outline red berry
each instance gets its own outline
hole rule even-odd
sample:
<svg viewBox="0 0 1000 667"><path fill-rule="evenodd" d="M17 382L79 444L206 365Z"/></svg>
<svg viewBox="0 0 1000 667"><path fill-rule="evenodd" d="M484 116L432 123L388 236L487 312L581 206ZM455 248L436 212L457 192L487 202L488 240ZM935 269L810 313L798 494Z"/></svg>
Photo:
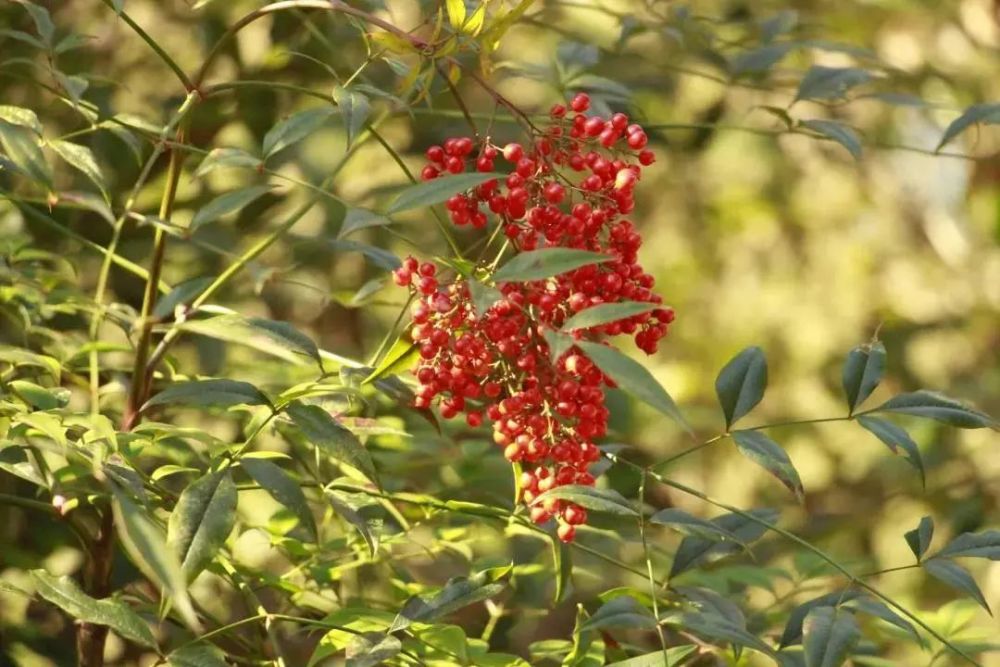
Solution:
<svg viewBox="0 0 1000 667"><path fill-rule="evenodd" d="M585 93L577 93L570 103L570 108L577 113L581 113L587 111L590 105L590 97Z"/></svg>

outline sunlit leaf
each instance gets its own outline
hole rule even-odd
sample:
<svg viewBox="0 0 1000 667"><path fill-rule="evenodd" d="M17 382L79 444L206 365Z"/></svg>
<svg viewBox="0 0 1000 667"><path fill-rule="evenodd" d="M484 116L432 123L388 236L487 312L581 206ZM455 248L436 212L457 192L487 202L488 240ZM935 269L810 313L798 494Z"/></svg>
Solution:
<svg viewBox="0 0 1000 667"><path fill-rule="evenodd" d="M456 578L451 580L436 594L427 598L415 597L409 599L397 616L389 629L390 633L409 627L412 623L419 622L424 623L444 617L458 610L497 595L507 586L506 581L512 568L509 566L481 571L468 578Z"/></svg>
<svg viewBox="0 0 1000 667"><path fill-rule="evenodd" d="M106 200L108 199L107 186L104 176L91 150L85 146L62 140L53 140L47 143L60 157L83 174L96 185Z"/></svg>
<svg viewBox="0 0 1000 667"><path fill-rule="evenodd" d="M28 177L50 189L53 187L51 170L38 144L37 135L30 129L21 125L16 125L0 120L0 142L8 159L22 172Z"/></svg>
<svg viewBox="0 0 1000 667"><path fill-rule="evenodd" d="M373 667L384 664L402 651L402 644L399 639L391 635L375 633L356 634L346 648L346 660L345 667Z"/></svg>
<svg viewBox="0 0 1000 667"><path fill-rule="evenodd" d="M224 653L206 640L178 648L170 653L167 657L167 663L169 667L226 667L230 664L226 662Z"/></svg>
<svg viewBox="0 0 1000 667"><path fill-rule="evenodd" d="M575 485L566 485L553 488L539 495L532 501L532 505L540 505L548 499L555 499L571 502L593 511L619 515L637 517L638 513L629 501L616 491L609 489L599 489L591 486Z"/></svg>
<svg viewBox="0 0 1000 667"><path fill-rule="evenodd" d="M226 341L245 345L294 363L310 360L322 367L322 359L317 345L310 337L299 331L287 322L255 317L248 318L238 314L226 314L209 318L185 321L181 326L182 330Z"/></svg>
<svg viewBox="0 0 1000 667"><path fill-rule="evenodd" d="M587 308L575 314L563 323L562 330L566 331L589 328L599 326L635 316L662 307L660 305L646 302L622 301L621 302L601 304Z"/></svg>
<svg viewBox="0 0 1000 667"><path fill-rule="evenodd" d="M168 520L167 544L176 553L186 577L191 582L213 559L226 540L234 525L238 494L228 469L208 474L190 484L182 493Z"/></svg>
<svg viewBox="0 0 1000 667"><path fill-rule="evenodd" d="M345 464L352 466L371 480L377 482L378 478L370 455L355 435L336 421L327 411L316 405L308 405L295 401L285 408L286 412L308 441L326 454Z"/></svg>

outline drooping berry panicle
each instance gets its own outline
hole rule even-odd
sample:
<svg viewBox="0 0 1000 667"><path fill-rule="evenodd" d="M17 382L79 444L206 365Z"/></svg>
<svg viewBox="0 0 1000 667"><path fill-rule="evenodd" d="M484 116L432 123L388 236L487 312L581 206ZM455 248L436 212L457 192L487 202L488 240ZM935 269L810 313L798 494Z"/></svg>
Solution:
<svg viewBox="0 0 1000 667"><path fill-rule="evenodd" d="M396 283L415 292L410 336L419 347L417 406L427 408L437 401L442 417L452 419L462 412L471 428L490 421L494 438L508 460L522 464L522 500L531 507L531 518L540 524L555 518L560 539L571 541L578 525L587 521L587 510L571 502L551 499L531 504L543 492L561 485L594 485L589 468L601 455L594 441L606 434L608 418L604 390L614 382L574 346L554 361L543 333L559 329L574 314L597 305L627 301L647 303L651 308L638 314L571 332L577 340L603 341L607 337L627 333L644 352L654 353L675 315L652 290L655 281L636 261L642 238L626 217L634 209L634 192L643 168L656 161L642 128L620 112L607 118L588 114L590 97L580 92L566 105L552 106L551 121L529 150L514 142L498 148L487 139L478 146L470 137L452 138L427 150L428 163L420 173L424 181L467 171L494 172L500 159L512 169L505 178L492 179L445 202L453 224L484 229L493 215L517 253L558 246L599 252L612 258L541 280L498 283L500 298L484 312L476 311L467 281L459 277L442 283L435 264L408 257L394 275Z"/></svg>

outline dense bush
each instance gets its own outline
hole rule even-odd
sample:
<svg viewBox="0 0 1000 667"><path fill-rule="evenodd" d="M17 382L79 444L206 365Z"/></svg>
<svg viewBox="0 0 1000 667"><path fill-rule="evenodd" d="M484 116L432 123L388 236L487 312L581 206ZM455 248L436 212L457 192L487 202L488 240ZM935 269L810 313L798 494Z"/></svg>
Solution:
<svg viewBox="0 0 1000 667"><path fill-rule="evenodd" d="M108 0L70 3L12 2L0 7L0 233L0 664L346 665L794 665L983 664L1000 645L989 611L1000 555L995 468L996 420L940 388L988 407L997 405L997 240L959 244L930 193L914 194L935 253L903 247L936 277L942 264L977 288L940 290L954 303L912 321L946 320L968 348L931 364L950 385L921 390L921 371L902 359L919 330L886 303L862 312L835 294L845 279L826 264L854 229L788 224L788 243L749 223L803 195L805 211L848 207L817 173L847 173L880 149L946 166L990 157L950 146L1000 117L997 104L967 104L928 142L903 140L911 123L897 109L937 114L920 96L937 73L899 70L868 49L836 41L793 13L720 2L711 16L668 3L509 2L347 3L336 0L169 3ZM788 261L796 244L821 268L811 276L782 274L790 302L814 302L763 331L767 269ZM837 361L802 362L784 344L799 334L824 350L852 338ZM768 142L712 155L726 129ZM849 331L818 331L813 316L849 321ZM786 173L784 180L745 176L744 169ZM729 306L709 313L713 288ZM731 122L754 112L757 125Z"/></svg>

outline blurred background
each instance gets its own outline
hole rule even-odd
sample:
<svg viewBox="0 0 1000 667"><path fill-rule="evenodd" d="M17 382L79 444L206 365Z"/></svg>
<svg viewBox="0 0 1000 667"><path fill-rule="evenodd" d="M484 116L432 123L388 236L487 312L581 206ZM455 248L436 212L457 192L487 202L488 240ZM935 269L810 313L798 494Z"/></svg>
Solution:
<svg viewBox="0 0 1000 667"><path fill-rule="evenodd" d="M759 345L768 356L768 394L745 425L843 416L840 368L848 350L877 336L888 348L887 376L869 406L905 390L936 389L997 416L1000 408L1000 128L972 125L935 153L947 126L973 104L1000 100L1000 8L989 0L909 0L655 3L567 0L534 3L490 53L459 52L470 64L481 58L496 88L525 111L538 114L576 89L590 90L607 108L627 110L648 128L657 157L638 189L634 218L645 238L640 257L678 317L657 355L644 360L705 439L725 430L712 388L718 369L744 346ZM725 442L682 458L665 471L671 478L739 507L780 507L785 525L863 573L913 562L902 533L930 514L940 539L1000 525L1000 438L994 430L959 430L909 418L901 422L919 445L928 471L925 489L911 466L854 423L787 426L769 432L789 453L807 490L804 506ZM403 215L398 225L364 229L338 240L341 212L324 200L217 298L228 308L292 322L328 351L367 361L395 321L406 296L387 279L395 256L442 257L448 250L426 212ZM418 106L402 109L400 84L423 85L411 57L362 40L349 20L296 10L256 21L225 48L207 81L275 81L328 95L370 58L360 74L382 137L415 174L427 146L470 131L447 88L435 80ZM58 27L84 36L58 63L59 71L80 81L59 81L12 30L32 32L31 18L15 3L0 4L0 101L36 109L51 138L89 127L85 113L30 83L38 79L62 96L74 86L102 115L161 126L184 92L142 41L100 1L46 2ZM309 195L287 179L317 183L335 172L330 191L354 206L377 209L407 180L397 161L376 140L357 144L345 162L345 125L335 117L301 144L268 162L275 189L223 223L204 226L189 239L171 240L164 279L171 284L216 273L295 210ZM451 427L441 437L418 418L384 405L373 418L412 430L414 437L372 436L378 465L400 490L490 502L510 499L510 470L482 436ZM239 147L252 152L279 118L321 102L296 90L249 84L212 94L194 113L188 142L202 148ZM128 0L126 10L190 73L227 26L259 3ZM64 231L106 246L112 229L94 212L56 207L51 215L64 229L40 223L0 197L0 242L9 246L27 240L72 260L65 287L92 294L101 257ZM758 614L762 633L769 615L814 584L821 593L832 586L829 571L770 537L758 560L784 572L760 587L746 582L745 557L685 577L736 591ZM963 642L1000 644L999 621L917 570L883 574L872 581ZM494 644L525 656L529 642L569 634L573 601L549 610L541 579L520 588L494 633ZM690 445L673 423L621 395L612 395L614 438L642 465L667 458ZM296 376L249 351L194 336L176 352L176 366L188 373L224 374L287 387ZM0 576L12 580L41 555L56 569L73 572L80 558L12 509L0 532ZM0 644L11 642L0 664L68 665L37 642L59 628L42 624L25 631L30 618L58 622L21 598L0 592ZM128 192L151 143L141 133L109 128L79 135L95 152L114 192ZM411 575L434 580L456 559L502 561L511 549L525 562L550 558L541 544L493 531L454 553L408 560ZM212 196L262 179L253 171L223 169L195 178L199 157L190 158L181 181L175 222L183 226ZM520 127L467 76L457 83L465 104L498 144L522 138ZM624 582L641 586L643 579L576 553L575 602ZM634 535L598 520L581 541L630 563L640 562ZM813 65L861 71L841 88L803 95L802 80ZM401 0L370 8L402 28L419 26L437 6ZM152 225L126 225L119 252L147 266ZM992 607L1000 607L1000 564L983 559L967 563ZM142 299L142 282L117 268L111 274L111 300L136 309ZM660 488L647 491L647 503L715 516L700 500ZM427 523L428 539L462 541L482 528L447 519ZM165 162L138 194L136 211L154 216L164 178ZM663 531L656 540L657 572L666 573L678 537ZM927 664L929 657L901 643L882 655L904 665ZM616 467L607 482L634 499L638 480ZM845 141L800 121L834 121L850 133ZM84 177L66 170L58 173L62 190L86 189ZM19 337L15 317L0 320L0 342ZM109 322L103 335L124 344L126 334ZM1000 665L1000 653L985 653L983 665ZM461 232L460 245L473 244L476 234ZM267 550L250 560L268 563Z"/></svg>

